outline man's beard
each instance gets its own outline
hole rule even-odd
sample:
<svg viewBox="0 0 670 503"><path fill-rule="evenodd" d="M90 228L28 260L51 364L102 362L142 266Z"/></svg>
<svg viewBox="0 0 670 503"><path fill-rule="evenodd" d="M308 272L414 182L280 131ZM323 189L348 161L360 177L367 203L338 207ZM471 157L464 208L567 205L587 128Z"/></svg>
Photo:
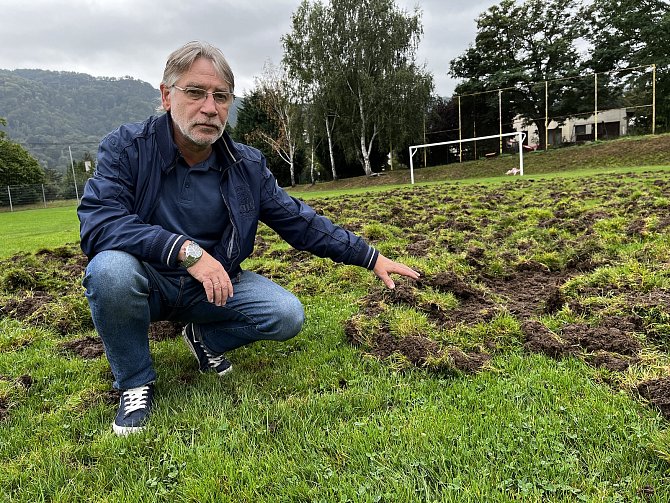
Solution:
<svg viewBox="0 0 670 503"><path fill-rule="evenodd" d="M222 124L222 125L198 122L188 124L186 128L182 128L180 124L177 124L183 136L196 145L203 147L210 146L222 136L227 123L227 121ZM207 137L200 135L196 136L193 132L195 128L202 125L204 125L218 129L218 134L214 137L207 135Z"/></svg>

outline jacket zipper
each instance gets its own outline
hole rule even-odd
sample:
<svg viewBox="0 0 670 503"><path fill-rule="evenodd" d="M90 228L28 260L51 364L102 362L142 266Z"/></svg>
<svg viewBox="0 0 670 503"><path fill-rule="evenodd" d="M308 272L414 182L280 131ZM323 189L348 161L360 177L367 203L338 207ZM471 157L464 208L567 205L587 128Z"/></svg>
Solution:
<svg viewBox="0 0 670 503"><path fill-rule="evenodd" d="M227 209L229 221L230 221L232 228L230 239L227 246L226 252L228 260L232 262L232 258L233 250L235 242L237 235L237 231L235 223L233 219L231 210L229 205L224 195L220 182L220 193L225 204ZM221 177L221 182L225 172L225 170Z"/></svg>

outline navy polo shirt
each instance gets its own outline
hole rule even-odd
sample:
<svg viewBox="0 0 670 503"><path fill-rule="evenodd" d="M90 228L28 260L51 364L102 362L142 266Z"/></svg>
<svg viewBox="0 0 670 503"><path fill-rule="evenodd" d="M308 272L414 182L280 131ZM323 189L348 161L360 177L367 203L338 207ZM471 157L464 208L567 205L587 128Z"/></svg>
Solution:
<svg viewBox="0 0 670 503"><path fill-rule="evenodd" d="M211 253L212 248L219 242L226 226L230 224L229 213L220 189L222 171L217 162L214 150L208 159L190 167L181 156L173 169L164 176L159 196L159 201L156 209L148 223L159 226L174 233L183 235L197 242L203 248ZM183 274L184 270L153 264L156 269L162 273L173 272Z"/></svg>

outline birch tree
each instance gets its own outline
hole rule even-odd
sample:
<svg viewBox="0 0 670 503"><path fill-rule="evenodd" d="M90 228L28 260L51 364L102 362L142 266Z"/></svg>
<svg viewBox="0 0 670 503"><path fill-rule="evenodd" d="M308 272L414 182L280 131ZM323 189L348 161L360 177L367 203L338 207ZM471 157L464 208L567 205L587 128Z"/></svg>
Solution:
<svg viewBox="0 0 670 503"><path fill-rule="evenodd" d="M300 83L302 91L304 102L309 104L310 119L314 125L324 123L324 132L327 138L330 164L333 180L338 180L338 175L335 163L334 151L333 132L337 116L338 99L330 99L328 78L326 78L327 62L324 45L326 24L322 22L326 12L322 3L311 6L308 0L304 0L293 15L292 22L292 34L283 37L285 52L283 61L290 75Z"/></svg>
<svg viewBox="0 0 670 503"><path fill-rule="evenodd" d="M300 107L296 102L296 93L294 84L283 69L268 62L265 66L263 75L255 80L260 99L260 104L269 119L276 127L276 135L272 135L266 130L260 128L251 133L251 137L259 139L267 144L282 160L288 164L289 168L291 186L295 186L295 161L301 134Z"/></svg>
<svg viewBox="0 0 670 503"><path fill-rule="evenodd" d="M352 134L339 136L339 140L345 151L359 159L367 176L372 175L371 153L382 132L402 120L392 112L398 107L403 95L426 95L423 103L427 102L431 87L424 84L432 81L429 75L415 63L415 55L422 32L419 11L412 14L397 9L393 0L332 0L329 5L305 0L294 15L292 33L284 37L285 59L290 72L298 78L307 82L314 88L313 98L329 104L323 108L327 132L333 132L329 119L336 115L341 130ZM400 88L407 90L404 94L393 92ZM353 139L353 144L346 141L347 137ZM424 111L420 109L415 112L420 115ZM407 80L408 75L418 78Z"/></svg>

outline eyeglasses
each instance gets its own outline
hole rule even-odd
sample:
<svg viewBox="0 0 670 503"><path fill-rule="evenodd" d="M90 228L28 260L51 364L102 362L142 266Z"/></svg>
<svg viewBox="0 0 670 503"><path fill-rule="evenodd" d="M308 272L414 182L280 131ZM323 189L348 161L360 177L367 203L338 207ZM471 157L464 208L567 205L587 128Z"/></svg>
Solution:
<svg viewBox="0 0 670 503"><path fill-rule="evenodd" d="M219 91L209 92L203 89L195 87L188 87L184 88L174 85L171 87L173 87L181 91L189 98L194 101L203 101L211 94L216 104L226 105L231 104L235 97L233 93L224 91Z"/></svg>

